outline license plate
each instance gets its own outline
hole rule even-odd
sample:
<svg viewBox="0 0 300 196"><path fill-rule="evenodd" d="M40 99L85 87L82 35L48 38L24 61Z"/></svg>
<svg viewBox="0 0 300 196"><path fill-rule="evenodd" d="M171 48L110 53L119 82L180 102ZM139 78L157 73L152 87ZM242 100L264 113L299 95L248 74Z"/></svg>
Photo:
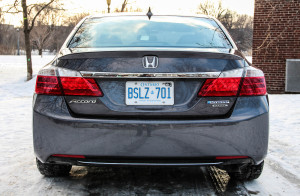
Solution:
<svg viewBox="0 0 300 196"><path fill-rule="evenodd" d="M126 105L174 105L174 82L170 81L130 81L126 82Z"/></svg>

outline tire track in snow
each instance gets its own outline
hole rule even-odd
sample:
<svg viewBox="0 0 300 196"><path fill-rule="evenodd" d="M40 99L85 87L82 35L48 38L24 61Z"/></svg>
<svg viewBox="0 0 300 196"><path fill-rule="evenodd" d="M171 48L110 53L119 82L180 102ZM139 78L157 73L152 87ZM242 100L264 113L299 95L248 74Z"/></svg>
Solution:
<svg viewBox="0 0 300 196"><path fill-rule="evenodd" d="M268 159L265 160L266 164L268 164L273 171L279 174L289 181L290 182L297 186L300 190L300 180L295 174L291 173L282 167L281 166L280 164L273 159L268 158Z"/></svg>

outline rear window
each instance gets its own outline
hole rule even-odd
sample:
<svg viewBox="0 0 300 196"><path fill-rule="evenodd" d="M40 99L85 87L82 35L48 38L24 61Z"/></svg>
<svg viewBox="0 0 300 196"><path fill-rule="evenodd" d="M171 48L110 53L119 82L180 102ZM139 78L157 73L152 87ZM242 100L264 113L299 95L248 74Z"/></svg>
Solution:
<svg viewBox="0 0 300 196"><path fill-rule="evenodd" d="M70 42L69 48L91 48L114 47L181 47L204 48L232 48L229 42L223 32L214 20L206 18L166 16L152 16L150 21L146 16L124 16L120 17L114 17L92 18L88 19L83 23Z"/></svg>

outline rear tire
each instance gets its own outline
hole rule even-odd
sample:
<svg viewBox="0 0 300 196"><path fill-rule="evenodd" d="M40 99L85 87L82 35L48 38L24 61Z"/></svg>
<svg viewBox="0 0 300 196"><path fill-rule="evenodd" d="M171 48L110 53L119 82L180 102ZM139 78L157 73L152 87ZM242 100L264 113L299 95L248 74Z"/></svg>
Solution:
<svg viewBox="0 0 300 196"><path fill-rule="evenodd" d="M42 175L49 177L55 177L64 176L68 176L70 171L72 167L72 165L63 165L55 164L43 163L36 158L36 164L39 171Z"/></svg>
<svg viewBox="0 0 300 196"><path fill-rule="evenodd" d="M253 180L258 178L261 174L263 170L264 162L263 160L263 162L257 165L248 165L240 166L239 171L232 172L228 172L231 178L238 180L244 181L249 180Z"/></svg>

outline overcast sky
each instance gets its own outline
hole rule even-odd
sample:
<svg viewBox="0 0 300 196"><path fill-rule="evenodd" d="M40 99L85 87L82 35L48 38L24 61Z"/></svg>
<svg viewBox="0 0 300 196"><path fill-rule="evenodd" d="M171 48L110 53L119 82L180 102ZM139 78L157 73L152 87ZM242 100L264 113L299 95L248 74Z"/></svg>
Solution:
<svg viewBox="0 0 300 196"><path fill-rule="evenodd" d="M141 8L145 12L147 11L149 6L151 6L153 13L161 13L159 14L168 13L193 14L197 12L198 5L202 2L204 2L207 0L128 0L128 8L132 7L134 8ZM98 13L102 13L107 10L106 0L60 0L64 3L64 7L67 11L66 10L66 14L70 14L86 12L93 14ZM241 14L247 14L253 16L254 12L254 0L221 0L224 7L228 8L237 12ZM115 10L115 8L121 8L123 0L111 0L111 11ZM6 22L16 25L20 25L20 21L22 16L18 17L10 17L6 19ZM11 3L15 0L0 0L0 7L8 3ZM27 0L28 4L38 1L44 1L42 0ZM218 0L209 0L216 3L220 2Z"/></svg>

